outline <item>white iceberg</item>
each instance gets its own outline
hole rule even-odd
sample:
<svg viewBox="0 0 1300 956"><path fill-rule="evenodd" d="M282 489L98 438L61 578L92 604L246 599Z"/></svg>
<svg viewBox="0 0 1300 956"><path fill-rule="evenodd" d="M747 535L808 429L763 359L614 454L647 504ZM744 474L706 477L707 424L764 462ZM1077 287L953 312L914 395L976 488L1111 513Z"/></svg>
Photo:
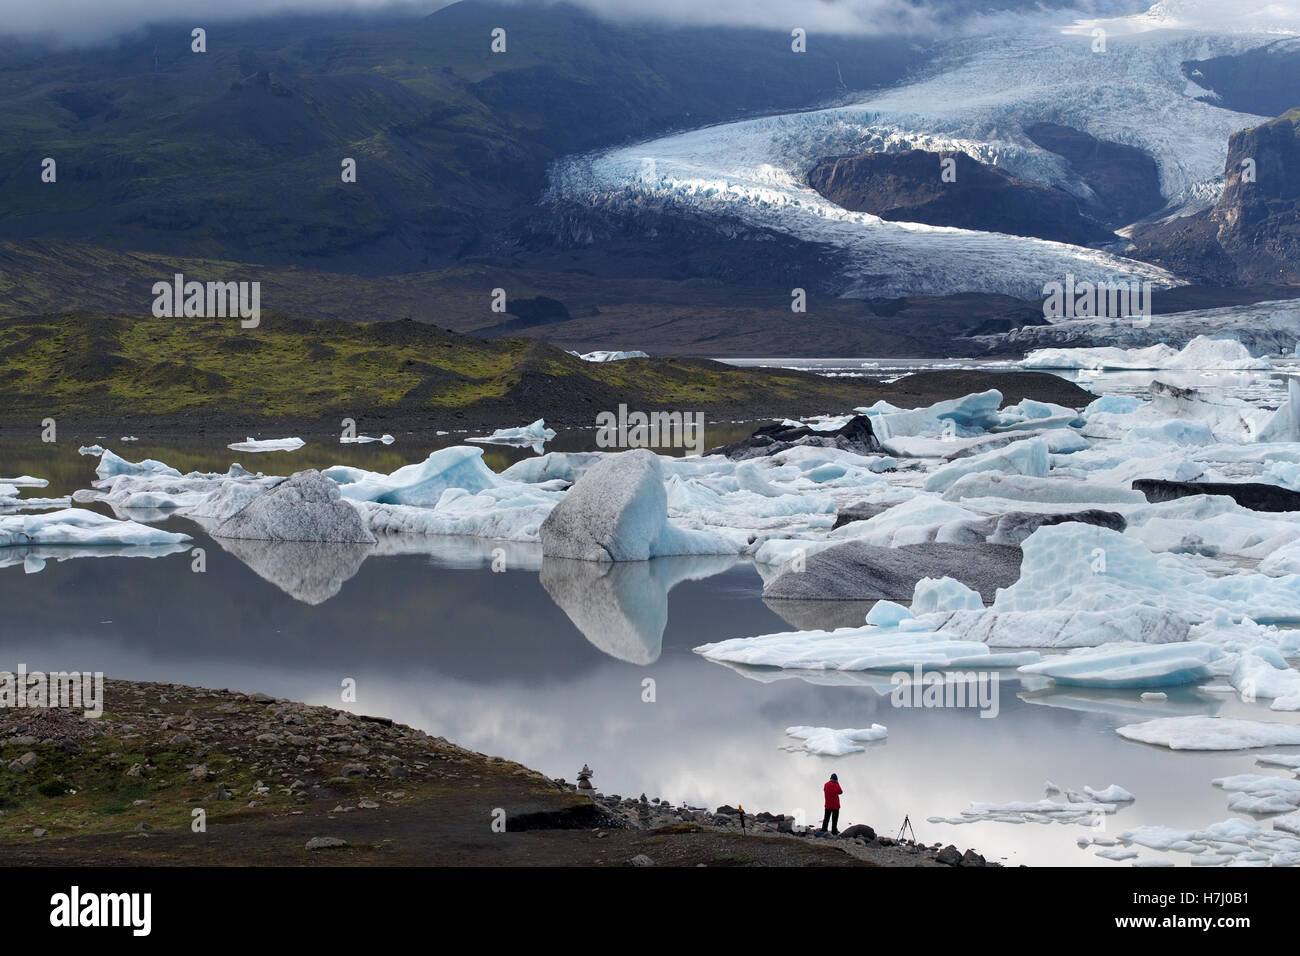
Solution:
<svg viewBox="0 0 1300 956"><path fill-rule="evenodd" d="M841 756L865 751L864 743L887 739L887 728L883 725L873 723L870 728L860 729L835 729L826 727L796 726L786 728L786 735L802 741L802 749L811 754L825 756Z"/></svg>
<svg viewBox="0 0 1300 956"><path fill-rule="evenodd" d="M1116 732L1125 739L1166 747L1173 750L1227 751L1284 745L1300 745L1300 724L1292 724L1244 719L1195 716L1158 718L1138 724L1119 727Z"/></svg>
<svg viewBox="0 0 1300 956"><path fill-rule="evenodd" d="M0 515L0 547L19 547L45 545L100 546L125 546L172 545L191 540L189 536L165 531L132 521L122 521L89 510L68 508L39 515Z"/></svg>
<svg viewBox="0 0 1300 956"><path fill-rule="evenodd" d="M283 451L292 451L302 447L306 443L301 439L296 437L281 439L275 439L257 440L250 437L244 441L232 443L227 446L231 450L256 453Z"/></svg>
<svg viewBox="0 0 1300 956"><path fill-rule="evenodd" d="M540 445L556 437L556 432L546 426L543 419L539 419L528 425L498 429L489 436L485 437L473 437L466 439L470 442L513 445Z"/></svg>

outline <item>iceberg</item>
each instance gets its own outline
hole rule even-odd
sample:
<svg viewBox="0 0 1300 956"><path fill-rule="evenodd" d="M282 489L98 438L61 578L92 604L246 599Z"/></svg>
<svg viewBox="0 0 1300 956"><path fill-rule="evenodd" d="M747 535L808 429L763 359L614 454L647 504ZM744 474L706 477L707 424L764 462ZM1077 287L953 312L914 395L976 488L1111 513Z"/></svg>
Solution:
<svg viewBox="0 0 1300 956"><path fill-rule="evenodd" d="M740 553L749 541L732 532L695 530L677 526L669 521L667 496L660 457L644 448L608 456L589 469L567 492L541 525L540 534L544 555L590 561L633 561L671 555Z"/></svg>
<svg viewBox="0 0 1300 956"><path fill-rule="evenodd" d="M556 437L556 432L552 429L546 427L543 419L539 419L528 425L501 429L493 432L489 437L473 437L466 439L471 442L513 445L540 445Z"/></svg>
<svg viewBox="0 0 1300 956"><path fill-rule="evenodd" d="M377 441L387 445L394 443L395 439L391 434L384 433L380 438L365 435L357 436L344 436L340 437L340 444L363 444L372 443Z"/></svg>
<svg viewBox="0 0 1300 956"><path fill-rule="evenodd" d="M463 446L455 446L432 452L425 461L404 466L387 475L348 466L331 466L320 473L339 484L342 496L347 500L424 507L436 505L445 490L455 487L475 494L499 486L500 480L482 461L482 449Z"/></svg>
<svg viewBox="0 0 1300 956"><path fill-rule="evenodd" d="M1025 369L1115 370L1270 370L1272 366L1269 358L1252 356L1249 350L1234 336L1212 337L1198 334L1180 350L1161 343L1145 348L1098 347L1094 348L1050 348L1030 351L1018 364Z"/></svg>
<svg viewBox="0 0 1300 956"><path fill-rule="evenodd" d="M853 753L864 752L867 748L861 744L887 739L887 728L883 725L873 723L870 728L860 729L836 729L825 727L795 726L786 728L786 735L801 741L803 750L811 754L823 756L842 756Z"/></svg>
<svg viewBox="0 0 1300 956"><path fill-rule="evenodd" d="M1103 688L1140 688L1174 686L1202 680L1213 675L1212 663L1224 656L1224 652L1213 645L1189 642L1154 645L1133 643L1110 643L1088 648L1082 648L1019 668L1020 673L1046 676L1061 684Z"/></svg>
<svg viewBox="0 0 1300 956"><path fill-rule="evenodd" d="M142 546L173 545L192 540L187 535L159 530L137 522L119 520L84 509L69 508L38 515L0 515L0 548L56 545L87 546Z"/></svg>
<svg viewBox="0 0 1300 956"><path fill-rule="evenodd" d="M256 440L250 437L242 442L231 443L227 447L232 450L256 453L282 451L292 451L302 447L306 443L298 437L280 439Z"/></svg>
<svg viewBox="0 0 1300 956"><path fill-rule="evenodd" d="M584 353L579 353L573 350L568 353L577 357L584 361L599 363L651 357L647 353L637 350L623 351L601 350Z"/></svg>
<svg viewBox="0 0 1300 956"><path fill-rule="evenodd" d="M843 628L832 631L796 631L733 639L697 646L695 652L710 660L744 665L788 669L861 671L873 670L936 669L972 666L984 668L1009 667L1035 662L1041 658L1035 651L993 653L986 644L949 639L933 632L867 625L859 628Z"/></svg>
<svg viewBox="0 0 1300 956"><path fill-rule="evenodd" d="M1166 747L1172 750L1221 751L1242 750L1283 745L1300 745L1300 725L1244 719L1194 716L1156 718L1140 724L1122 726L1117 729L1117 734L1126 739Z"/></svg>

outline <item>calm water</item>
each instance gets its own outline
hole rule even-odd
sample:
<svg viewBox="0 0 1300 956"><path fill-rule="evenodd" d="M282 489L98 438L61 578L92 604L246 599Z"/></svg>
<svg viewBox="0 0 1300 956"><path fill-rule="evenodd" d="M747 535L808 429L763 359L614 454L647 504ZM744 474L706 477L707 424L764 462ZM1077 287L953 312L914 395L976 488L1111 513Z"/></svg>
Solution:
<svg viewBox="0 0 1300 956"><path fill-rule="evenodd" d="M928 824L927 816L955 816L972 801L1037 800L1046 779L1073 789L1121 784L1139 798L1107 821L1108 835L1144 823L1198 828L1231 816L1212 777L1254 771L1254 756L1176 753L1121 741L1114 728L1147 717L1200 713L1288 719L1212 686L1171 694L1167 704L1143 704L1137 692L1089 693L1029 687L1003 673L996 719L981 718L976 709L905 709L892 706L888 675L803 675L774 671L742 672L706 661L690 650L699 643L790 629L791 624L761 599L761 580L752 565L727 559L665 559L611 570L573 562L545 562L534 547L506 546L507 571L490 570L492 543L460 539L390 541L380 549L216 542L183 518L161 524L189 534L206 553L206 573L193 573L188 549L153 557L101 556L59 561L52 548L40 573L24 573L21 560L0 569L0 668L103 670L111 676L257 691L384 716L570 780L588 762L599 789L629 795L648 794L710 807L726 803L817 817L821 782L834 770L845 788L843 823L866 822L891 835L909 814L920 839L969 846L1012 863L1117 866L1075 846L1088 827L1062 824ZM181 468L224 469L232 460L271 474L341 462L386 471L428 454L400 436L394 446L312 444L294 453L251 455L215 448L103 442L129 458L155 457ZM82 437L52 445L0 443L0 477L28 473L52 479L51 488L26 495L51 495L90 485L96 460L75 455ZM861 753L833 759L788 751L787 725L865 727L875 722L889 727L889 738ZM531 451L489 448L488 462L498 469ZM357 680L358 702L342 706L339 686L347 677ZM590 435L577 432L549 447L589 447ZM837 611L815 607L798 613L829 620ZM654 702L645 702L647 678L653 681Z"/></svg>

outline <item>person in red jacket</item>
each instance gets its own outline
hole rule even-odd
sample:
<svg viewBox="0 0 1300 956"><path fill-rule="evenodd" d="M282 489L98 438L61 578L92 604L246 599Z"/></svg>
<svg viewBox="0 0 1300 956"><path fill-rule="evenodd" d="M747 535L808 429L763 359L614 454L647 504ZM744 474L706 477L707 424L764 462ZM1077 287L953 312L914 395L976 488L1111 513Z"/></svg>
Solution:
<svg viewBox="0 0 1300 956"><path fill-rule="evenodd" d="M832 773L828 782L824 785L825 809L822 830L830 832L834 835L838 835L838 820L840 808L840 802L839 798L843 791L839 784L837 775Z"/></svg>

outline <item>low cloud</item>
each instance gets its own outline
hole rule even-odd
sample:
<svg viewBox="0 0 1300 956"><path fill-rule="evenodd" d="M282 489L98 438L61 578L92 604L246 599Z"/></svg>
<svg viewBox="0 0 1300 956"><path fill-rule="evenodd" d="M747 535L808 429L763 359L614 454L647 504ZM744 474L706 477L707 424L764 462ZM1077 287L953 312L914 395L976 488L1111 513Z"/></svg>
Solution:
<svg viewBox="0 0 1300 956"><path fill-rule="evenodd" d="M899 35L952 31L971 14L970 0L705 0L565 0L607 20L723 28L762 28L787 32L798 26L812 33ZM443 0L192 0L0 0L0 35L81 45L105 41L156 23L179 23L192 27L257 17L290 14L395 13L428 14L449 4ZM995 0L988 5L1028 13L1040 7L1067 6L1078 10L1081 15L1132 12L1145 6L1138 0ZM498 0L504 4L535 7L552 5L558 0Z"/></svg>

